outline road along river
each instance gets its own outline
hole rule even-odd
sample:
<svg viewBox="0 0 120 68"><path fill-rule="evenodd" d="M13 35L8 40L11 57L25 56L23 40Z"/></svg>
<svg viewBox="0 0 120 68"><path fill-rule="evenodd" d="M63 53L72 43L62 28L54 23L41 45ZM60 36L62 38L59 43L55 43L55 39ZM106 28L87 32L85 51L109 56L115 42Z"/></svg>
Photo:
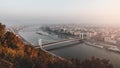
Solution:
<svg viewBox="0 0 120 68"><path fill-rule="evenodd" d="M59 56L66 58L76 58L81 60L81 61L87 58L89 58L93 56L101 58L109 59L112 64L113 64L115 68L120 68L120 54L118 53L113 52L100 48L99 48L92 46L82 43L83 44L76 44L71 46L65 47L60 48L51 50L49 51ZM21 31L18 33L28 41L35 45L38 45L38 39L41 38L43 43L55 42L56 41L62 40L63 39L54 34L47 34L50 36L40 35L36 34L36 31L27 31L27 28L26 31ZM40 30L38 31L40 31L44 33L45 33L44 31ZM63 44L61 45L67 45L67 43ZM33 29L32 27L31 29L29 28L29 30ZM34 30L35 29L37 28L34 28ZM55 39L52 39L53 38Z"/></svg>

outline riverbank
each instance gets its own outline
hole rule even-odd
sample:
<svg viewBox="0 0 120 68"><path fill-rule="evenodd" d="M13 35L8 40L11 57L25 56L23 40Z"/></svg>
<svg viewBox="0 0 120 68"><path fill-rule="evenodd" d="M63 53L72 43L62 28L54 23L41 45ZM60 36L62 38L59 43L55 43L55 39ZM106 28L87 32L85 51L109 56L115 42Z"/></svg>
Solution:
<svg viewBox="0 0 120 68"><path fill-rule="evenodd" d="M19 33L21 30L12 29L12 32L21 39L23 43L31 46L35 48L33 44L32 44L22 37ZM41 49L45 52L49 54L49 55L53 55L52 56L64 61L70 62L71 61L67 60L66 59L56 55L42 48L40 48L37 50Z"/></svg>
<svg viewBox="0 0 120 68"><path fill-rule="evenodd" d="M114 45L106 44L101 42L95 41L90 40L89 42L89 40L85 40L84 43L87 45L89 45L97 48L104 49L108 51L114 52L115 53L119 53L120 55L120 49L118 49L118 47ZM45 31L48 32L49 32L49 30ZM55 33L53 30L52 33ZM58 34L57 32L56 34Z"/></svg>
<svg viewBox="0 0 120 68"><path fill-rule="evenodd" d="M102 59L106 56L105 60L106 59L110 59L111 61L111 58L113 63L117 61L118 61L120 60L116 60L116 57L114 62L114 59L111 54L110 58L109 56L110 55L106 55L107 53L102 51L105 51L102 49L98 49L97 47L97 49L91 46L86 45L82 44L76 44L78 45L73 46L75 45L68 47L62 48L49 51L48 50L49 54L51 53L64 58L66 59L75 58L82 60L84 60L93 56L97 57ZM35 31L34 34L31 34L31 32L25 32L26 31L22 32L26 35L21 35L26 38L24 39L30 40L28 39L39 38L40 37L44 39L42 35L37 35ZM49 36L45 37L45 39L50 39L47 37ZM38 40L37 39L33 40L38 42ZM115 68L119 68L119 64L118 67ZM104 53L106 54L104 55L103 56ZM32 37L35 36L37 37ZM107 58L108 56L109 58Z"/></svg>
<svg viewBox="0 0 120 68"><path fill-rule="evenodd" d="M120 49L118 49L118 47L114 45L106 44L101 42L97 42L85 41L85 44L99 48L107 50L115 53L119 53L120 55Z"/></svg>

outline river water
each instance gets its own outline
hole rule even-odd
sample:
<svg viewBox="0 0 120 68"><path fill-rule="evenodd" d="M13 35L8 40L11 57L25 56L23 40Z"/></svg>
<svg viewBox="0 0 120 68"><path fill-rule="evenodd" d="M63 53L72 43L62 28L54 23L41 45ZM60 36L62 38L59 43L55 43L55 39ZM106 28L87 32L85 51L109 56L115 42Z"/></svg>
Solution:
<svg viewBox="0 0 120 68"><path fill-rule="evenodd" d="M78 44L71 46L61 48L49 51L59 56L66 58L76 58L81 60L81 61L87 58L89 58L93 56L101 58L109 59L112 64L113 64L115 68L120 68L120 54L108 51L107 50L98 48L84 44L85 43L79 44ZM27 29L24 30L19 32L19 34L23 37L28 41L35 45L38 45L38 40L41 39L42 39L43 44L44 43L47 43L61 40L63 39L54 34L49 34L45 32L40 30L35 30L39 28L35 27L35 28L31 28ZM49 36L44 35L40 35L36 34L36 31L39 31L44 33L48 35Z"/></svg>

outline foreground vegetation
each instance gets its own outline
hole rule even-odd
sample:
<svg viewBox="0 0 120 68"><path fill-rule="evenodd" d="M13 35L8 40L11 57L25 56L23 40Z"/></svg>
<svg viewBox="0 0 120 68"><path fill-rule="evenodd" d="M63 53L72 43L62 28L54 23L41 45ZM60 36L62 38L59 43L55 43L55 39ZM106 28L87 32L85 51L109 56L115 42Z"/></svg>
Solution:
<svg viewBox="0 0 120 68"><path fill-rule="evenodd" d="M38 50L33 47L30 45L28 45L22 42L20 38L13 33L8 31L6 31L6 29L5 25L4 25L0 23L0 68L113 68L112 64L109 63L109 60L103 59L101 59L93 57L89 59L87 59L82 62L80 60L76 59L71 59L67 60L59 58L50 54L46 52L41 49Z"/></svg>

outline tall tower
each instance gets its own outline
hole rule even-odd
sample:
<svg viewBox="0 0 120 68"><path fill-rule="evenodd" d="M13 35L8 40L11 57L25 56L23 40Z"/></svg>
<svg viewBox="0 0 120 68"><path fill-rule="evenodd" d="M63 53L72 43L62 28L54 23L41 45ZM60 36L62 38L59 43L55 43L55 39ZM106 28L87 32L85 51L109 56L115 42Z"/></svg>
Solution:
<svg viewBox="0 0 120 68"><path fill-rule="evenodd" d="M40 46L41 49L42 47L42 39L39 39L38 42L39 47Z"/></svg>
<svg viewBox="0 0 120 68"><path fill-rule="evenodd" d="M84 39L84 33L80 33L80 38L83 39Z"/></svg>

